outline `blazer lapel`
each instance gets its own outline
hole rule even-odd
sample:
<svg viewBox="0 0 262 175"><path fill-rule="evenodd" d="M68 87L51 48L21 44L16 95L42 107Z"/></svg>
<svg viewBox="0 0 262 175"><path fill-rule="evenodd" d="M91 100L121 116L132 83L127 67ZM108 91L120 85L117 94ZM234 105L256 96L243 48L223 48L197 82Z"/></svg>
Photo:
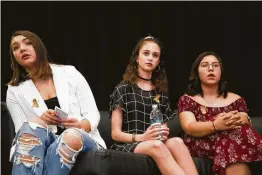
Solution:
<svg viewBox="0 0 262 175"><path fill-rule="evenodd" d="M69 87L68 80L64 77L65 75L64 69L60 66L58 65L50 65L52 69L54 83L58 100L60 105L61 109L67 113L68 113L69 103Z"/></svg>
<svg viewBox="0 0 262 175"><path fill-rule="evenodd" d="M35 111L38 116L41 116L47 109L47 107L39 92L32 81L33 80L27 80L19 86L18 85L18 89L22 95L23 96L19 98L24 98L25 100L25 102L27 102L29 107Z"/></svg>

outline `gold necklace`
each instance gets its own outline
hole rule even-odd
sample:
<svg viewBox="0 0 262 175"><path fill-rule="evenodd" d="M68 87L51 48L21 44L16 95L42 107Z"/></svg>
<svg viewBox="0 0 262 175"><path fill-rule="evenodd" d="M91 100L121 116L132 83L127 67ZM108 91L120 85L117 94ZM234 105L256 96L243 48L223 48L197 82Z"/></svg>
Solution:
<svg viewBox="0 0 262 175"><path fill-rule="evenodd" d="M214 107L213 106L214 102L220 97L218 95L213 101L208 103L202 96L202 98L205 102L207 105L206 106Z"/></svg>
<svg viewBox="0 0 262 175"><path fill-rule="evenodd" d="M214 102L221 96L218 96L214 99L216 100L214 100L210 103L208 103L201 95L200 98L201 98L205 101L206 105L202 105L200 106L200 110L202 114L206 114L208 111L207 107L213 107Z"/></svg>

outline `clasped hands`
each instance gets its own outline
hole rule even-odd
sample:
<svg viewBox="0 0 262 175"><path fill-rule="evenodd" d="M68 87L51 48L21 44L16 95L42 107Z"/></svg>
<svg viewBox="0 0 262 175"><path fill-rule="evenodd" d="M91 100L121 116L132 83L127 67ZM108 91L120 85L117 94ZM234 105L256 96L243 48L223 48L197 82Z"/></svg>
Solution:
<svg viewBox="0 0 262 175"><path fill-rule="evenodd" d="M66 118L62 118L58 117L56 111L51 109L49 109L43 113L40 117L40 119L44 121L46 124L51 125L62 125L66 128L77 127L75 128L80 128L80 124L78 120L75 118L69 118L71 117Z"/></svg>
<svg viewBox="0 0 262 175"><path fill-rule="evenodd" d="M242 125L249 124L248 118L246 117L245 113L239 112L236 110L225 113L225 112L218 114L213 124L214 124L216 130L222 131L225 130L236 129L241 128Z"/></svg>
<svg viewBox="0 0 262 175"><path fill-rule="evenodd" d="M151 140L158 140L161 138L161 134L164 141L165 140L168 138L169 132L169 128L164 124L159 123L155 123L155 124L149 126L145 132L145 133L142 134L142 141Z"/></svg>

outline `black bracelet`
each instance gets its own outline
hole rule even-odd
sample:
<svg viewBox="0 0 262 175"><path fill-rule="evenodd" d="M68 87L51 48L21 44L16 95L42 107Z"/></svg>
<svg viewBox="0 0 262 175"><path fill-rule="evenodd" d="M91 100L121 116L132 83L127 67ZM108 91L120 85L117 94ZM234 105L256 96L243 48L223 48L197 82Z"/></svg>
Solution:
<svg viewBox="0 0 262 175"><path fill-rule="evenodd" d="M132 142L136 142L135 139L135 133L133 133L132 136Z"/></svg>

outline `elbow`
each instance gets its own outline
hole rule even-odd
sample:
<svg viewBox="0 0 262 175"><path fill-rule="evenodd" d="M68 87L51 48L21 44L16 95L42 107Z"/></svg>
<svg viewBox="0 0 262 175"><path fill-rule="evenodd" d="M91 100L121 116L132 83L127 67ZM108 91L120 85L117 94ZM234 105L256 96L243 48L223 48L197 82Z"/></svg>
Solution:
<svg viewBox="0 0 262 175"><path fill-rule="evenodd" d="M116 131L111 131L111 136L114 141L117 141L118 135Z"/></svg>
<svg viewBox="0 0 262 175"><path fill-rule="evenodd" d="M184 132L188 135L194 137L202 137L203 135L197 131L196 131L189 126L188 126L184 128Z"/></svg>
<svg viewBox="0 0 262 175"><path fill-rule="evenodd" d="M188 125L182 125L182 128L186 134L192 136L193 133L191 128L190 125L191 124L186 124Z"/></svg>
<svg viewBox="0 0 262 175"><path fill-rule="evenodd" d="M185 128L183 129L186 134L190 136L194 136L195 135L194 132L192 132L189 128Z"/></svg>
<svg viewBox="0 0 262 175"><path fill-rule="evenodd" d="M185 131L186 134L193 137L201 137L203 136L199 133L191 131Z"/></svg>

